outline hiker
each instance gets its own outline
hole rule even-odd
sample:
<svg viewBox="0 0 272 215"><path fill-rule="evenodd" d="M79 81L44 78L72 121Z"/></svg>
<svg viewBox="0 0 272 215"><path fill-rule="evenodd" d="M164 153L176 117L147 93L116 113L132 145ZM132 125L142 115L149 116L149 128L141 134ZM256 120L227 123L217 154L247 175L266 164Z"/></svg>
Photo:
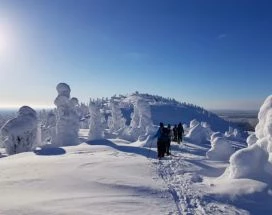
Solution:
<svg viewBox="0 0 272 215"><path fill-rule="evenodd" d="M160 126L157 132L154 137L155 137L159 138L157 140L157 145L158 157L160 160L163 156L164 158L165 150L166 143L168 139L167 131L166 133L167 128L165 128L163 123L161 121Z"/></svg>
<svg viewBox="0 0 272 215"><path fill-rule="evenodd" d="M179 145L182 141L182 137L184 133L184 131L183 127L181 123L179 123L177 129L177 141Z"/></svg>
<svg viewBox="0 0 272 215"><path fill-rule="evenodd" d="M177 129L177 125L175 123L173 130L173 141L177 142L177 138L178 134L177 131L178 133Z"/></svg>
<svg viewBox="0 0 272 215"><path fill-rule="evenodd" d="M168 139L167 139L165 143L166 143L166 155L170 155L170 147L172 135L171 125L169 124L168 124L166 132L167 132Z"/></svg>

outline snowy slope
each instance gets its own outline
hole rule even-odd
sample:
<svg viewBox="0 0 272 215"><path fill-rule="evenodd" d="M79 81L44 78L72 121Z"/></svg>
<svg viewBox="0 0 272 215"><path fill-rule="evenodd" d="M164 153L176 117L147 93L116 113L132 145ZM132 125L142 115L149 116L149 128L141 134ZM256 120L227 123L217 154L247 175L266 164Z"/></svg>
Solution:
<svg viewBox="0 0 272 215"><path fill-rule="evenodd" d="M166 124L170 123L172 125L177 124L181 122L189 125L190 121L194 119L198 120L200 122L208 122L211 126L212 130L217 131L224 132L228 130L229 126L236 127L236 125L232 123L231 124L223 119L219 117L215 114L195 105L184 103L179 102L173 99L169 99L158 96L146 94L134 93L126 96L120 95L122 96L116 96L112 97L114 100L119 102L121 107L122 107L122 111L129 125L130 120L131 120L130 116L133 111L133 104L135 104L137 99L141 99L147 101L151 106L151 111L153 123L158 125L160 121ZM104 102L104 108L107 108L107 104L106 106Z"/></svg>
<svg viewBox="0 0 272 215"><path fill-rule="evenodd" d="M128 148L121 141L105 141L96 142L102 146L89 145L85 143L77 146L43 150L39 151L19 154L12 156L1 158L0 165L0 185L1 189L0 204L0 214L10 215L19 214L31 215L38 214L135 214L176 214L177 210L171 196L162 180L157 177L148 159L132 149ZM110 144L123 146L127 152L108 146Z"/></svg>

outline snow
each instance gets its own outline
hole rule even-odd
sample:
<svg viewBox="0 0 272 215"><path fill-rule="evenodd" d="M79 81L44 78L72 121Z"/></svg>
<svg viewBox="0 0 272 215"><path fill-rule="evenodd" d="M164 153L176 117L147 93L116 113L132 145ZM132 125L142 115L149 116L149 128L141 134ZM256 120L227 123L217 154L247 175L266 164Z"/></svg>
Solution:
<svg viewBox="0 0 272 215"><path fill-rule="evenodd" d="M84 143L77 146L42 150L36 154L31 152L3 158L0 163L0 182L1 190L0 213L5 215L14 214L72 214L152 214L175 214L175 205L169 192L161 179L153 179L155 174L148 159L143 159L142 155L132 147L130 147L117 141L113 142L109 140L104 141L90 142L91 145Z"/></svg>
<svg viewBox="0 0 272 215"><path fill-rule="evenodd" d="M216 137L214 135L211 141L211 148L206 154L209 159L213 160L224 161L228 161L230 157L234 152L234 150L230 141L229 142L226 138L220 137Z"/></svg>
<svg viewBox="0 0 272 215"><path fill-rule="evenodd" d="M252 133L254 134L250 134L247 138L246 141L248 145L249 146L250 146L256 143L258 139L257 138L255 133Z"/></svg>
<svg viewBox="0 0 272 215"><path fill-rule="evenodd" d="M264 182L271 183L272 179L272 175L271 171L272 167L272 161L271 157L272 151L272 140L271 136L272 132L272 96L269 96L264 102L260 109L258 116L259 122L256 127L255 132L258 141L254 144L252 144L247 148L242 149L233 154L230 159L230 165L227 169L222 177L231 178L231 179L242 178L256 179ZM249 138L249 143L251 140Z"/></svg>
<svg viewBox="0 0 272 215"><path fill-rule="evenodd" d="M212 132L211 131L208 127L204 127L196 120L192 120L190 124L190 128L188 134L186 136L190 141L199 144L206 144L210 141L210 137Z"/></svg>
<svg viewBox="0 0 272 215"><path fill-rule="evenodd" d="M74 97L70 99L70 93L71 91L69 85L65 83L59 83L56 88L58 93L58 95L55 100L54 103L57 107L57 111L56 134L56 138L52 141L55 146L75 145L78 144L78 133L80 125L78 111L77 113L78 100Z"/></svg>
<svg viewBox="0 0 272 215"><path fill-rule="evenodd" d="M264 182L250 179L227 179L221 176L228 166L227 162L212 161L206 158L206 153L210 148L206 145L200 145L193 142L184 142L180 145L174 142L170 145L172 155L161 160L156 160L156 145L148 145L148 140L132 142L116 139L85 141L88 137L88 129L80 130L79 135L83 141L80 145L57 148L41 148L34 151L1 158L0 163L0 184L1 188L0 205L0 214L76 214L132 214L161 215L170 214L174 215L193 214L270 214L272 210L271 202L272 198L269 185Z"/></svg>
<svg viewBox="0 0 272 215"><path fill-rule="evenodd" d="M102 116L100 112L100 110L98 106L95 102L90 102L89 106L90 112L90 116L89 135L88 139L90 140L99 139L103 138L104 134L104 129L102 123Z"/></svg>
<svg viewBox="0 0 272 215"><path fill-rule="evenodd" d="M108 120L108 125L110 132L117 132L117 134L120 129L124 129L126 126L126 121L122 114L121 110L119 106L119 103L112 100L110 103L111 111L111 115Z"/></svg>
<svg viewBox="0 0 272 215"><path fill-rule="evenodd" d="M37 143L37 124L38 124L36 112L31 108L27 106L22 106L18 111L18 116L6 122L1 129L1 134L4 140L4 145L8 154L14 154L29 151L31 150L33 145Z"/></svg>
<svg viewBox="0 0 272 215"><path fill-rule="evenodd" d="M0 202L0 214L31 214L127 214L170 215L193 214L272 214L272 178L271 174L272 170L272 96L267 98L260 110L259 117L259 123L256 128L256 143L251 136L249 147L239 145L241 149L232 154L234 146L237 150L237 143L233 141L244 137L235 128L230 130L224 135L218 132L213 133L209 124L197 117L186 130L186 136L181 144L171 141L171 154L158 161L156 142L151 131L158 127L152 124L153 115L151 102L147 100L139 100L139 93L129 97L135 104L135 115L130 125L139 133L131 135L126 133L127 140L117 138L111 139L96 139L88 140L89 134L89 129L79 129L78 100L74 98L70 99L70 89L69 85L62 83L57 86L58 95L55 101L57 108L57 131L62 131L61 135L57 133L60 144L40 147L31 152L26 152L9 156L0 148L0 185L1 189ZM165 110L166 106L162 100L153 103L156 110ZM172 107L164 112L159 112L164 119L172 115L171 110L181 106ZM31 110L26 108L19 111L19 115L31 115ZM12 129L3 129L2 133L7 136ZM200 112L209 115L202 108L193 107ZM50 127L54 127L54 120L52 115L52 123L44 124ZM95 111L90 110L90 116L100 108L95 107ZM92 128L96 123L91 116ZM123 98L122 103L128 98Z"/></svg>

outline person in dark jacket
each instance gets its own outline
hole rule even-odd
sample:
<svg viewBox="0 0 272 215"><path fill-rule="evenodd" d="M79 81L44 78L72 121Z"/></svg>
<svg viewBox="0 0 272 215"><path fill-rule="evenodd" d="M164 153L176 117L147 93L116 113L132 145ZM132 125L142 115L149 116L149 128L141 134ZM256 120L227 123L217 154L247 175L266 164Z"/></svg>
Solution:
<svg viewBox="0 0 272 215"><path fill-rule="evenodd" d="M157 147L158 157L160 160L163 156L164 158L165 151L166 141L165 134L166 136L165 131L164 125L161 121L160 126L157 132L154 137L155 137L159 138L157 140Z"/></svg>
<svg viewBox="0 0 272 215"><path fill-rule="evenodd" d="M177 142L178 133L176 132L178 132L177 129L177 125L174 125L173 132L173 141Z"/></svg>
<svg viewBox="0 0 272 215"><path fill-rule="evenodd" d="M166 132L167 132L168 139L167 139L165 143L166 145L166 154L169 155L170 155L170 147L172 135L171 125L169 124L168 124Z"/></svg>
<svg viewBox="0 0 272 215"><path fill-rule="evenodd" d="M184 131L183 127L181 123L179 123L177 129L177 141L179 145L182 141L182 139L184 132Z"/></svg>

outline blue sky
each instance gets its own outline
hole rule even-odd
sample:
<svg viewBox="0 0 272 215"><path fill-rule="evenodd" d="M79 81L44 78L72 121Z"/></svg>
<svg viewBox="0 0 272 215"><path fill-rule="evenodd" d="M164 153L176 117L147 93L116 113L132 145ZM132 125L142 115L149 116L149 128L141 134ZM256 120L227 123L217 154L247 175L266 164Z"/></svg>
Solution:
<svg viewBox="0 0 272 215"><path fill-rule="evenodd" d="M71 87L73 96L78 97L80 101L87 102L90 97L109 97L115 94L124 94L136 91L170 97L202 106L209 109L257 109L267 96L272 93L272 27L271 1L235 0L220 1L216 0L176 0L56 0L52 1L46 0L0 0L0 107L23 105L53 105L53 101L56 96L55 86L60 82L67 82Z"/></svg>

